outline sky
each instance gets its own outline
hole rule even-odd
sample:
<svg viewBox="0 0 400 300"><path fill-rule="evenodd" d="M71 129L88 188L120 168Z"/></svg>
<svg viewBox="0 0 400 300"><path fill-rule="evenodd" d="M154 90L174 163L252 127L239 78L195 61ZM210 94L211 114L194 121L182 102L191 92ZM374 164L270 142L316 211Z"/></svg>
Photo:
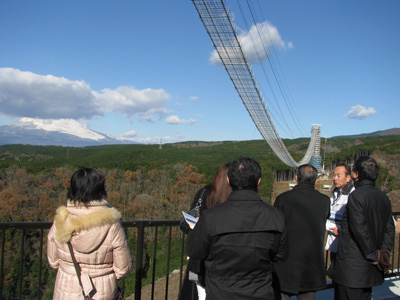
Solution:
<svg viewBox="0 0 400 300"><path fill-rule="evenodd" d="M140 143L164 143L184 141L214 141L262 139L218 57L193 3L189 0L155 0L143 1L109 0L61 1L1 0L0 5L0 125L7 125L23 117L42 119L73 119L98 132L118 137L125 137ZM303 1L253 0L245 1L227 0L226 4L232 13L242 45L278 132L282 138L310 137L311 124L321 124L321 137L366 133L400 127L400 0L375 1L367 0L337 1L317 0ZM260 50L255 31L268 43L267 51Z"/></svg>

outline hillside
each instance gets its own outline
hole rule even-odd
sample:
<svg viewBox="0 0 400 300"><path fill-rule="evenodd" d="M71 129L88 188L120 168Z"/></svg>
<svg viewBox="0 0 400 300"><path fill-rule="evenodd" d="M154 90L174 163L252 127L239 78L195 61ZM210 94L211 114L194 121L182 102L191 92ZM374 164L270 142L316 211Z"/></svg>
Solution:
<svg viewBox="0 0 400 300"><path fill-rule="evenodd" d="M60 171L67 180L74 170L81 166L86 166L100 169L108 176L113 176L112 182L127 181L123 174L127 172L142 174L150 178L156 176L164 176L165 189L169 190L176 182L177 170L183 170L183 166L190 167L192 173L205 178L198 181L198 185L210 182L219 166L240 156L249 156L259 161L263 172L263 178L260 188L260 193L266 201L270 201L273 196L273 181L285 179L278 174L289 174L290 179L294 169L283 164L275 155L263 140L246 141L205 142L197 141L161 145L114 145L82 147L37 146L23 145L6 145L0 146L0 177L9 178L7 172L14 172L21 167L27 175L36 177L50 175ZM321 153L326 171L330 172L337 162L344 161L350 164L360 155L371 155L375 157L381 167L378 185L388 193L400 190L400 135L376 136L360 138L352 138L346 137L323 140L321 144ZM291 140L283 140L294 158L299 161L308 147L309 139L302 138ZM120 186L114 187L120 194Z"/></svg>
<svg viewBox="0 0 400 300"><path fill-rule="evenodd" d="M100 168L128 170L135 170L142 167L146 170L157 169L179 163L191 164L197 167L201 173L212 176L219 165L242 155L250 156L261 161L269 161L269 165L279 168L286 168L273 154L264 141L257 141L231 142L191 142L172 144L164 144L161 150L158 145L115 145L84 147L33 146L25 145L6 145L0 146L0 170L13 165L26 168L35 173L44 172L51 169L66 166L74 168L81 166L90 166L96 168Z"/></svg>
<svg viewBox="0 0 400 300"><path fill-rule="evenodd" d="M189 164L197 167L199 172L206 175L207 180L211 180L217 167L223 163L234 159L240 156L249 156L259 161L263 169L272 171L293 170L282 163L263 140L254 140L250 141L242 141L206 142L196 141L162 145L161 150L159 145L113 145L81 147L38 146L24 145L0 145L0 170L4 170L10 166L22 167L36 174L57 168L67 166L71 168L76 168L80 166L89 166L95 168L117 169L124 170L135 170L139 168L147 170L164 168L179 163ZM354 138L344 137L321 140L321 154L327 170L329 171L336 161L347 161L351 163L358 154L382 153L397 156L400 151L400 135L391 136L376 136L360 138ZM302 138L283 141L295 160L301 160L308 146L309 139Z"/></svg>

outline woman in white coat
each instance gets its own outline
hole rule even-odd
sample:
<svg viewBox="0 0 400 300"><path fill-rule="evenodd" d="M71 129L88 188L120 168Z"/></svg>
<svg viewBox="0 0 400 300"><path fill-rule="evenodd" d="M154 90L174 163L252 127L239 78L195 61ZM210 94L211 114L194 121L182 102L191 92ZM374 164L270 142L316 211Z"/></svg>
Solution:
<svg viewBox="0 0 400 300"><path fill-rule="evenodd" d="M68 241L72 246L74 255L81 270L81 279L85 295L98 300L104 300L115 299L118 291L117 280L126 276L132 268L132 260L125 233L120 223L121 215L116 209L112 208L106 200L105 179L101 173L91 168L81 168L72 175L70 187L67 194L67 206L62 206L57 209L53 225L48 235L47 254L49 263L51 267L58 270L54 290L53 299L83 299L82 291L68 246Z"/></svg>

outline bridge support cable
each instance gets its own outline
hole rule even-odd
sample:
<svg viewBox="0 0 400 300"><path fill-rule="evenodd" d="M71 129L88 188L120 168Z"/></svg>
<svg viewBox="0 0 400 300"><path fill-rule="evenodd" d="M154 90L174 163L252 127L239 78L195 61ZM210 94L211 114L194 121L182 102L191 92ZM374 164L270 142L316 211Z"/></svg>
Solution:
<svg viewBox="0 0 400 300"><path fill-rule="evenodd" d="M320 126L317 131L313 125L310 143L304 157L300 162L296 162L291 156L279 135L276 129L261 93L250 66L244 54L239 41L235 25L225 5L223 0L192 0L220 58L228 74L253 121L262 136L277 156L287 165L295 168L298 166L309 162L314 152L315 146L320 137Z"/></svg>

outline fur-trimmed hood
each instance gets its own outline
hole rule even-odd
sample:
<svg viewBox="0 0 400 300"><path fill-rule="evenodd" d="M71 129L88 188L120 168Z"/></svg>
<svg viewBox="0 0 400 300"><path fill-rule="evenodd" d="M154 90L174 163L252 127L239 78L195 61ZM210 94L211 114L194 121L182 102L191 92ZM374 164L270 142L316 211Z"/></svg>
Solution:
<svg viewBox="0 0 400 300"><path fill-rule="evenodd" d="M76 205L68 201L68 207L62 206L57 209L54 221L55 227L55 239L57 242L64 243L70 241L74 248L75 249L81 252L91 252L101 244L110 229L111 225L121 220L121 214L114 208L109 207L108 201L92 201L88 206Z"/></svg>

